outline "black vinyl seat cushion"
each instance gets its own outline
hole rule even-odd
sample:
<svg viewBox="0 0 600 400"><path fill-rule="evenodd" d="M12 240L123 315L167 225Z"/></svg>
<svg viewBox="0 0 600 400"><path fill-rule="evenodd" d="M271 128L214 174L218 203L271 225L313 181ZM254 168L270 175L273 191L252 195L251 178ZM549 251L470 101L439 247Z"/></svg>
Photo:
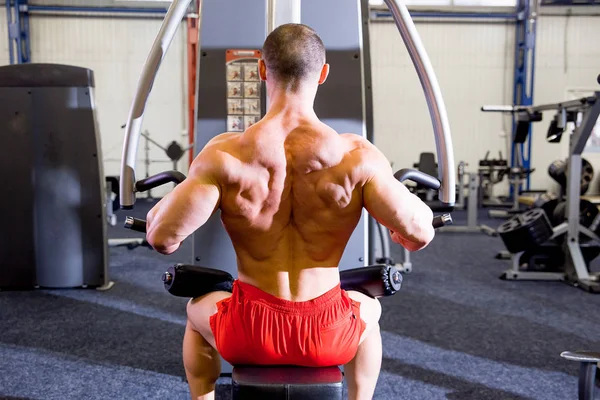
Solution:
<svg viewBox="0 0 600 400"><path fill-rule="evenodd" d="M315 368L289 366L234 366L232 373L232 396L233 400L248 399L260 399L315 400L319 399L336 400L342 400L343 376L338 366Z"/></svg>

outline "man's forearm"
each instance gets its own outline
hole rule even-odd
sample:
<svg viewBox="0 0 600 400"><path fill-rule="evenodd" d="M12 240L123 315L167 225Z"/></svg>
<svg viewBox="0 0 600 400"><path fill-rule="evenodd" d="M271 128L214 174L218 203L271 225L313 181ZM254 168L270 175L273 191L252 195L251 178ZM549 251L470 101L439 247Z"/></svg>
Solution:
<svg viewBox="0 0 600 400"><path fill-rule="evenodd" d="M147 241L155 250L163 254L170 254L176 251L180 246L183 239L177 233L165 220L169 218L168 211L162 208L166 206L168 196L172 193L169 193L162 199L148 212L147 219Z"/></svg>
<svg viewBox="0 0 600 400"><path fill-rule="evenodd" d="M170 254L176 251L180 246L183 239L172 230L165 226L165 224L153 223L148 227L147 238L148 243L157 251L163 254Z"/></svg>

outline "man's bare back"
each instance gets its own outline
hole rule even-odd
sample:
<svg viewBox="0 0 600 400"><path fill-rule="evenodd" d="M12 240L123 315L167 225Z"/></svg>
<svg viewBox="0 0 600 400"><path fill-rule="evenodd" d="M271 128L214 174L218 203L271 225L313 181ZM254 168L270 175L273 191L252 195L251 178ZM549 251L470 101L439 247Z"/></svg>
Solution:
<svg viewBox="0 0 600 400"><path fill-rule="evenodd" d="M220 208L222 220L237 252L239 279L281 298L294 301L303 301L317 297L339 283L338 265L348 241L361 216L363 206L362 187L366 179L364 164L368 151L362 138L356 135L339 135L325 124L312 120L285 121L280 118L270 118L261 121L242 134L227 134L207 151L221 152L222 174L218 178L222 192Z"/></svg>
<svg viewBox="0 0 600 400"><path fill-rule="evenodd" d="M179 216L158 218L167 221L179 220L175 232L162 228L171 237L184 239L204 223L218 207L221 211L221 218L237 254L239 279L279 298L294 301L305 301L319 296L339 283L338 265L347 243L361 216L363 207L380 222L394 232L391 239L413 251L425 246L433 236L430 210L393 177L391 169L384 156L368 141L355 134L339 134L316 118L272 113L241 134L225 133L211 140L193 162L188 179L162 200L148 215L150 228L157 228L152 222L160 215L160 210L179 210ZM149 239L163 253L171 253L179 247L177 240L161 247L161 240L149 231ZM211 203L215 205L211 210L206 207Z"/></svg>
<svg viewBox="0 0 600 400"><path fill-rule="evenodd" d="M237 255L239 279L279 298L294 301L305 301L319 296L339 283L338 265L348 241L359 221L364 207L381 223L393 232L392 239L411 250L417 250L425 246L433 236L430 210L393 177L390 165L381 152L365 139L355 134L339 134L316 118L272 113L242 134L226 133L212 139L193 162L188 179L162 200L149 214L149 239L159 251L168 254L180 247L177 239L165 244L155 233L156 224L151 223L158 217L166 222L179 220L173 231L163 226L163 231L171 238L185 238L203 224L218 207L221 211L221 218L234 246ZM180 215L160 215L161 210L169 210Z"/></svg>

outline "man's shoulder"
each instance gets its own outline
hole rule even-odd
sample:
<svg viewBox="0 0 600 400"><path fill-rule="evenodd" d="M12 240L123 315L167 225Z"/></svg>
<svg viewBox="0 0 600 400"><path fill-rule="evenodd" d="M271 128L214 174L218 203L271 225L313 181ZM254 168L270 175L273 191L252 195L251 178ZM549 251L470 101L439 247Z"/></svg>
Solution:
<svg viewBox="0 0 600 400"><path fill-rule="evenodd" d="M339 138L341 138L348 143L353 145L358 148L367 148L373 145L366 138L361 135L352 133L342 133L338 135L341 137Z"/></svg>
<svg viewBox="0 0 600 400"><path fill-rule="evenodd" d="M353 169L362 179L365 182L369 180L375 175L382 171L387 171L390 165L387 159L379 149L371 142L361 135L351 134L341 134L340 136L346 140L349 146L349 150L347 153Z"/></svg>
<svg viewBox="0 0 600 400"><path fill-rule="evenodd" d="M209 148L216 150L220 148L227 147L228 145L232 145L240 140L241 134L240 132L226 132L216 136L209 140L206 146L207 150Z"/></svg>
<svg viewBox="0 0 600 400"><path fill-rule="evenodd" d="M224 166L224 165L228 164L228 160L231 156L236 154L239 140L241 133L227 132L218 135L209 140L208 142L196 157L192 165L191 170L198 171L207 171L218 172L220 176Z"/></svg>
<svg viewBox="0 0 600 400"><path fill-rule="evenodd" d="M339 135L342 140L344 140L348 150L347 152L354 157L357 157L361 159L365 158L369 158L375 156L377 152L376 147L372 143L362 136L357 134L348 133L344 133Z"/></svg>

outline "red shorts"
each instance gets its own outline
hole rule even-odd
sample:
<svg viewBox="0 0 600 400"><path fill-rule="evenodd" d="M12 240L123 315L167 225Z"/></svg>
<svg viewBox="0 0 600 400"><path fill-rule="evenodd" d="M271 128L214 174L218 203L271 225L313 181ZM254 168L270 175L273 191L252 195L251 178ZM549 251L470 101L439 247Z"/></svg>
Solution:
<svg viewBox="0 0 600 400"><path fill-rule="evenodd" d="M292 365L312 367L342 365L352 360L356 353L361 335L367 325L360 317L360 303L353 301L339 285L317 298L303 302L296 302L280 299L253 286L236 280L233 286L232 296L217 303L218 312L210 317L210 325L215 338L217 349L222 357L232 365Z"/></svg>

